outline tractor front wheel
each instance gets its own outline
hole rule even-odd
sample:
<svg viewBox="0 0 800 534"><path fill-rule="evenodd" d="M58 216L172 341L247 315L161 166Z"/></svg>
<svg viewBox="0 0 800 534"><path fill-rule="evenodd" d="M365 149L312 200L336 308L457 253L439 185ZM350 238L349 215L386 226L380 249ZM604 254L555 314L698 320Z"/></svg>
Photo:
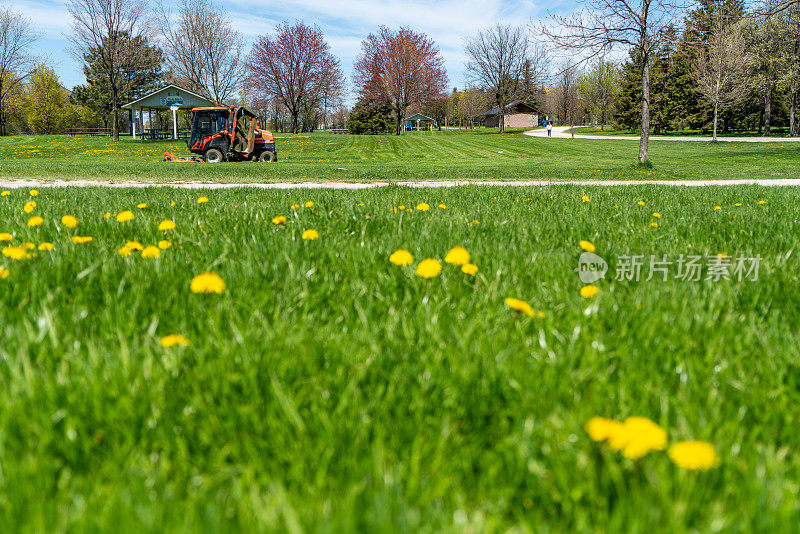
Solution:
<svg viewBox="0 0 800 534"><path fill-rule="evenodd" d="M220 150L215 148L210 148L205 153L205 161L209 163L218 163L223 161L223 154Z"/></svg>
<svg viewBox="0 0 800 534"><path fill-rule="evenodd" d="M275 161L276 157L274 153L270 151L266 150L260 154L259 159L260 162L271 162Z"/></svg>

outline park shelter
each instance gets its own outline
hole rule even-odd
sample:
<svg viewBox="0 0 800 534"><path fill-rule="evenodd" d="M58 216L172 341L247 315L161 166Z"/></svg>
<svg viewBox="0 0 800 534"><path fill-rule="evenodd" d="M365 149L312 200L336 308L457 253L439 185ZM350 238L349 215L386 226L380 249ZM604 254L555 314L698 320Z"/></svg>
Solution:
<svg viewBox="0 0 800 534"><path fill-rule="evenodd" d="M538 114L536 109L529 105L521 101L516 101L505 106L504 117L504 127L534 127L538 125ZM500 127L500 106L495 107L479 115L485 119L485 127Z"/></svg>
<svg viewBox="0 0 800 534"><path fill-rule="evenodd" d="M415 113L405 119L405 130L409 131L414 129L418 130L423 129L427 130L435 128L438 126L435 120L419 113Z"/></svg>
<svg viewBox="0 0 800 534"><path fill-rule="evenodd" d="M191 109L195 107L215 105L212 101L202 96L175 85L170 84L122 106L122 108L130 111L131 133L134 139L139 135L144 139L155 139L176 137L177 126L168 121L162 121L160 111L170 111L172 106L176 106L182 109Z"/></svg>

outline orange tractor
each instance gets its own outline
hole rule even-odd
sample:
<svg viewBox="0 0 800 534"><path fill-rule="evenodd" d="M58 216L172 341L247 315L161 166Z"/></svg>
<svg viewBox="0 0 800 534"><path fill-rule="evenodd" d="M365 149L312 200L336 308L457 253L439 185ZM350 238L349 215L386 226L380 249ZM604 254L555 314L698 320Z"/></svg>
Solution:
<svg viewBox="0 0 800 534"><path fill-rule="evenodd" d="M164 161L177 162L201 162L216 163L226 161L251 161L272 162L276 160L276 151L273 135L268 131L259 129L258 121L253 113L243 107L232 108L222 107L200 107L192 109L192 123L191 136L187 143L191 152L202 156L202 159L198 157L181 158L168 151L164 153Z"/></svg>

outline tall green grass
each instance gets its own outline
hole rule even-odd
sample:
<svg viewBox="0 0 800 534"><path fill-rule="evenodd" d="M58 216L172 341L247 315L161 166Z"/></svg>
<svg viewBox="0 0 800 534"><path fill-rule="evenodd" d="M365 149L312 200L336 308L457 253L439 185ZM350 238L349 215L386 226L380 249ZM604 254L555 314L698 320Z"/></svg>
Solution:
<svg viewBox="0 0 800 534"><path fill-rule="evenodd" d="M12 244L54 242L54 249L22 262L0 257L11 274L0 285L0 532L343 532L621 532L792 532L800 520L797 412L800 381L797 235L800 230L797 189L717 188L684 190L657 187L563 188L386 189L357 191L171 190L43 189L36 200L43 225L28 228L24 190L0 199L0 232L14 233ZM594 415L650 417L667 431L670 442L699 438L715 445L722 465L708 472L683 472L659 452L634 463L589 440L583 425ZM724 254L731 257L762 255L759 281L615 281L619 255ZM387 260L394 249L407 248L418 260L443 257L452 246L466 246L481 271L473 278L446 264L441 276L426 281ZM594 300L581 299L577 269L581 239L590 240L612 267ZM173 244L156 261L117 253L129 239L150 245L166 238ZM191 277L208 270L218 273L228 286L222 295L192 294ZM514 314L503 302L517 296L545 313L543 319ZM160 337L175 333L188 337L189 347L161 348ZM103 216L127 209L136 213L128 224ZM58 221L67 213L80 219L77 230L66 229ZM158 222L169 217L178 225L171 233L157 231ZM316 242L300 239L309 227L320 231ZM430 211L392 210L428 202ZM93 236L91 243L74 245L71 235ZM279 213L289 218L281 228L270 221Z"/></svg>

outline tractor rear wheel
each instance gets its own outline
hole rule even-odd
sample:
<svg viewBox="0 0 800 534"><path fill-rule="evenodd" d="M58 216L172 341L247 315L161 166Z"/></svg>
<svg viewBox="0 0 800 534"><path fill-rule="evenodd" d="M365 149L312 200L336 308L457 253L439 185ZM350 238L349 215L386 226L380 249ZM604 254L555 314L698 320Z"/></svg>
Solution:
<svg viewBox="0 0 800 534"><path fill-rule="evenodd" d="M205 153L205 161L209 163L218 163L223 161L223 154L220 150L215 148L210 148Z"/></svg>
<svg viewBox="0 0 800 534"><path fill-rule="evenodd" d="M270 151L266 150L260 154L259 159L260 162L271 162L275 161L276 157L274 153Z"/></svg>

